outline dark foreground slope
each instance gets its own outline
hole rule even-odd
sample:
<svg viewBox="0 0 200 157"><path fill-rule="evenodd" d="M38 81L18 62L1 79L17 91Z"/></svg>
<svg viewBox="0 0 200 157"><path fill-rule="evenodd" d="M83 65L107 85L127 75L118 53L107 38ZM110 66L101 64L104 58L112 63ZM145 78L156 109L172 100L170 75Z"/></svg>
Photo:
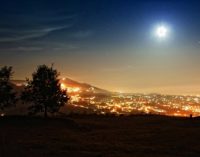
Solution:
<svg viewBox="0 0 200 157"><path fill-rule="evenodd" d="M173 118L158 116L141 116L123 117L101 116L72 116L74 117L51 119L23 117L8 117L0 118L0 157L15 157L20 156L38 157L42 156L47 157L55 156L56 157L60 156L95 157L135 157L133 156L142 157L184 157L193 156L191 157L199 156L200 152L200 119Z"/></svg>

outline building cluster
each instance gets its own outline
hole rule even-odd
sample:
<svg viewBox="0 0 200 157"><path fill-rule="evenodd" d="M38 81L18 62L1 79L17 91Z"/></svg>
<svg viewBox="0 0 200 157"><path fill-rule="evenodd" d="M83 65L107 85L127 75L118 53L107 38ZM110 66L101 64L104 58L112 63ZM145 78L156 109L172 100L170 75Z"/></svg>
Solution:
<svg viewBox="0 0 200 157"><path fill-rule="evenodd" d="M130 94L114 93L109 95L97 93L94 92L94 89L89 89L86 91L82 91L80 87L78 90L70 89L69 94L71 97L70 105L76 108L85 112L101 114L114 114L118 115L145 114L155 114L175 116L200 116L200 96L183 96L171 95L149 94Z"/></svg>

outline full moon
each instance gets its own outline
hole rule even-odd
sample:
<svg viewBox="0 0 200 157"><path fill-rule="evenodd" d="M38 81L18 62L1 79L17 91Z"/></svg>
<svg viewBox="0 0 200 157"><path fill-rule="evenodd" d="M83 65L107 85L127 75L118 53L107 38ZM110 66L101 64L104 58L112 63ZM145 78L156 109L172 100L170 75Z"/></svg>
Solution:
<svg viewBox="0 0 200 157"><path fill-rule="evenodd" d="M156 33L157 37L161 38L165 38L167 35L168 31L167 27L163 26L158 26L156 30Z"/></svg>

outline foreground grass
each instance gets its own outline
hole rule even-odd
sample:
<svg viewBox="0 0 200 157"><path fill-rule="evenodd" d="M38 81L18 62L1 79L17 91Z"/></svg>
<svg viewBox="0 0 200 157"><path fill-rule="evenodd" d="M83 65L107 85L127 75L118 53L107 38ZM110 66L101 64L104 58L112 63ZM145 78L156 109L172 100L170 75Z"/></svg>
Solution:
<svg viewBox="0 0 200 157"><path fill-rule="evenodd" d="M158 116L132 116L128 117L100 116L83 116L77 115L66 118L54 118L46 119L35 117L4 117L0 118L0 157L15 157L20 156L38 157L42 156L49 157L53 156L88 157L155 157L186 157L190 156L195 157L200 155L200 119L196 118L197 119L178 118Z"/></svg>

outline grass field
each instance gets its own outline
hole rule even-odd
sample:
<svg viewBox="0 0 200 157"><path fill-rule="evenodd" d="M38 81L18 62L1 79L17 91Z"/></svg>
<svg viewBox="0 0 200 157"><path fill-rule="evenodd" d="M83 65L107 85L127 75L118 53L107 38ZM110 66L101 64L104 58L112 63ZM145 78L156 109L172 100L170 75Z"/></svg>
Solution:
<svg viewBox="0 0 200 157"><path fill-rule="evenodd" d="M123 116L118 117L112 116L79 115L75 115L64 118L52 118L46 119L38 117L0 117L0 157L27 157L25 156L34 157L55 157L61 156L80 157L158 157L200 157L200 119L198 118L193 119L158 116L131 116L127 117Z"/></svg>

